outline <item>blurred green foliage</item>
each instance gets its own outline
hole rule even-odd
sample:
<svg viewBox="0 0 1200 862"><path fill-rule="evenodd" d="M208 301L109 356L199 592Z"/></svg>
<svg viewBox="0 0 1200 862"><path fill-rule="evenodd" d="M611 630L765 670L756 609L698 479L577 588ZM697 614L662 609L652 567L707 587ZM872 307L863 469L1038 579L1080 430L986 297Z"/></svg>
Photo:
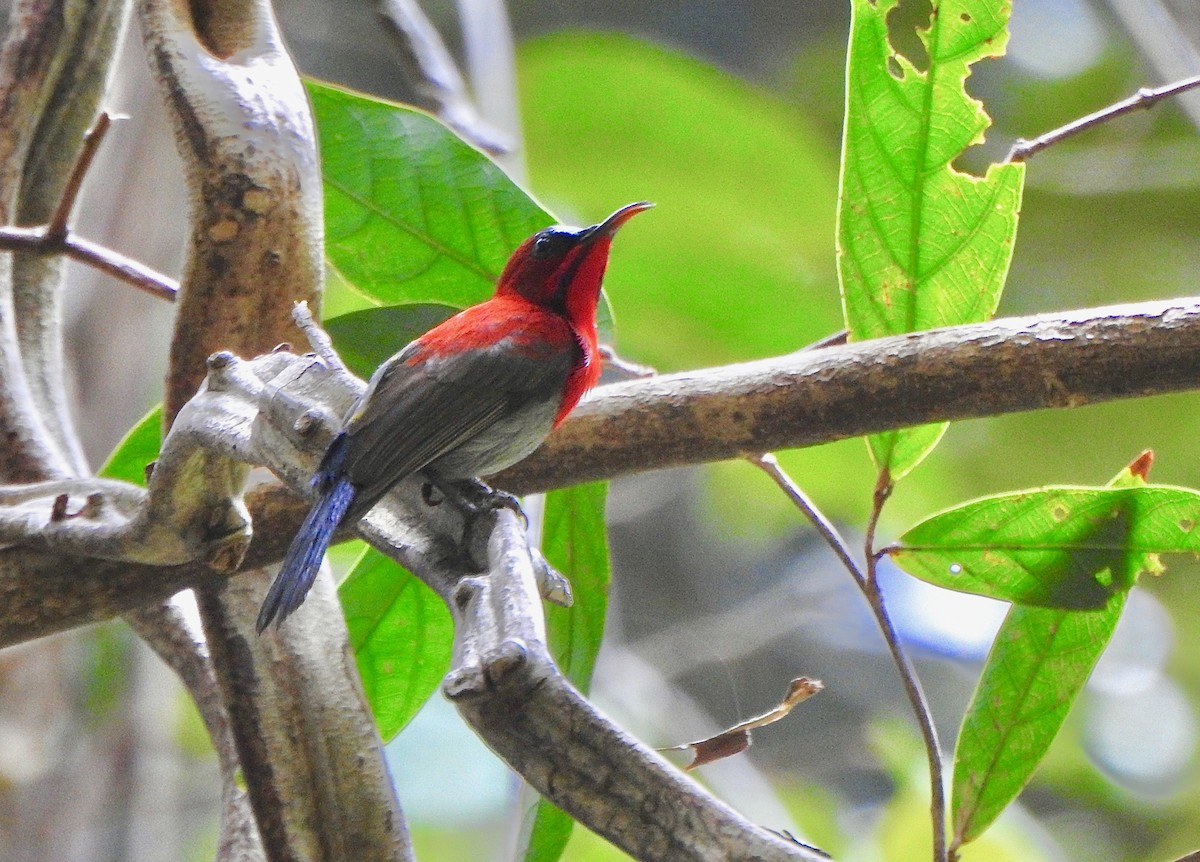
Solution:
<svg viewBox="0 0 1200 862"><path fill-rule="evenodd" d="M635 359L669 371L790 351L841 327L831 248L836 182L836 151L821 143L795 107L691 58L620 35L568 34L539 39L522 46L519 71L531 187L538 196L563 215L586 223L628 200L651 199L658 207L626 228L615 246L606 287L617 311L618 345Z"/></svg>
<svg viewBox="0 0 1200 862"><path fill-rule="evenodd" d="M617 344L622 353L667 371L786 353L840 328L833 262L833 227L844 49L834 41L812 43L782 95L771 94L678 53L619 34L569 33L536 39L521 47L520 77L531 186L540 199L579 222L605 213L617 202L648 197L659 207L621 233L606 283L617 317ZM1000 314L1051 311L1189 293L1189 273L1200 269L1200 198L1193 187L1068 195L1045 189L1049 152L1031 162L1021 233ZM1156 480L1187 485L1200 484L1200 464L1190 455L1193 423L1200 419L1200 396L1189 394L956 423L913 481L900 485L885 515L885 533L970 496L1041 484L1100 481L1149 445L1159 454ZM981 63L967 86L976 95L1003 87L991 108L997 141L1038 133L1132 91L1142 78L1128 55L1113 49L1097 71L1053 82L1025 77L1003 60ZM875 477L859 442L845 442L783 455L783 463L827 512L850 523L863 523ZM708 501L716 527L732 536L770 538L795 526L794 513L778 495L766 494L741 464L710 468ZM1128 123L1144 138L1159 129L1177 139L1187 134L1171 105L1123 120L1100 134L1125 141L1131 158L1137 158ZM1063 145L1084 163L1102 157L1086 142ZM802 105L786 97L788 92L808 97ZM1042 104L1053 109L1053 118L1042 118Z"/></svg>

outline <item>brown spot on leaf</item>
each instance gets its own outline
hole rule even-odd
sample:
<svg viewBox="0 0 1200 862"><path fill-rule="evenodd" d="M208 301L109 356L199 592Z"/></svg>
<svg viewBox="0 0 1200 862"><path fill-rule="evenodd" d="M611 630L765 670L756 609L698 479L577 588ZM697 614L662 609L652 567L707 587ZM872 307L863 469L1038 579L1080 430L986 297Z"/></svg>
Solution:
<svg viewBox="0 0 1200 862"><path fill-rule="evenodd" d="M1153 463L1154 457L1153 450L1147 449L1140 454L1129 466L1130 472L1136 477L1144 481L1148 481L1149 473Z"/></svg>

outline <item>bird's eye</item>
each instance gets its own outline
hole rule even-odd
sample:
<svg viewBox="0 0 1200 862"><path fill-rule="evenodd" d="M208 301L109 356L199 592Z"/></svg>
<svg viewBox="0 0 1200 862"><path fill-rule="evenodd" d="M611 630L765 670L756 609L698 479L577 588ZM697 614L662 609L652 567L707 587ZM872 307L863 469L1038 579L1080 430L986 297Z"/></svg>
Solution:
<svg viewBox="0 0 1200 862"><path fill-rule="evenodd" d="M575 240L574 234L559 228L548 228L535 235L531 249L531 256L536 259L548 259L562 256L567 252Z"/></svg>

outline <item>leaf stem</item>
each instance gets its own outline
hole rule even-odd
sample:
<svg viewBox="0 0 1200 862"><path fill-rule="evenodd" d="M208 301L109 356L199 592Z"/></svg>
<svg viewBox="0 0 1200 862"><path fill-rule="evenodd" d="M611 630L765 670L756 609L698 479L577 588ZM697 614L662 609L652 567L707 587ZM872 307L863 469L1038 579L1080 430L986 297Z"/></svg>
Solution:
<svg viewBox="0 0 1200 862"><path fill-rule="evenodd" d="M745 456L749 462L762 470L773 480L817 530L858 584L863 589L867 575L854 558L848 544L833 525L779 464L776 456L772 453Z"/></svg>
<svg viewBox="0 0 1200 862"><path fill-rule="evenodd" d="M176 281L118 252L69 233L62 236L51 235L47 226L33 228L6 226L0 228L0 251L23 251L46 254L62 254L110 275L158 298L174 301L179 288Z"/></svg>
<svg viewBox="0 0 1200 862"><path fill-rule="evenodd" d="M886 471L882 472L874 492L872 510L867 526L865 544L866 568L861 567L855 559L846 541L834 526L781 467L773 453L746 456L748 461L768 474L812 524L833 550L861 590L875 617L901 678L918 723L928 757L931 786L931 813L934 862L947 862L946 831L946 808L941 749L931 710L916 671L904 649L886 607L886 603L877 579L877 569L880 556L874 548L875 537L882 510L893 490L893 485Z"/></svg>
<svg viewBox="0 0 1200 862"><path fill-rule="evenodd" d="M919 727L927 754L930 777L930 808L934 862L947 862L946 829L946 806L941 745L928 701L915 668L905 650L888 612L883 594L878 582L878 565L881 555L875 550L875 540L879 521L884 507L894 488L889 474L886 469L881 472L874 491L872 509L868 522L864 547L867 564L866 578L860 581L863 592L875 616L903 683Z"/></svg>

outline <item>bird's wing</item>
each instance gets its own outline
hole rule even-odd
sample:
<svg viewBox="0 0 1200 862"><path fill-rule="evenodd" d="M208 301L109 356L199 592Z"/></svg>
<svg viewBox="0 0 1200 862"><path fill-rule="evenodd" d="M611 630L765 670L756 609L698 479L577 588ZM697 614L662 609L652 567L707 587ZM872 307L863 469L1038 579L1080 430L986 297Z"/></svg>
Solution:
<svg viewBox="0 0 1200 862"><path fill-rule="evenodd" d="M539 397L559 397L576 358L574 350L538 350L528 346L528 332L521 329L521 320L512 320L509 333L490 341L487 346L450 351L441 349L437 339L419 339L387 363L373 377L360 408L347 424L344 471L359 489L359 499L369 507L397 481L418 470Z"/></svg>

